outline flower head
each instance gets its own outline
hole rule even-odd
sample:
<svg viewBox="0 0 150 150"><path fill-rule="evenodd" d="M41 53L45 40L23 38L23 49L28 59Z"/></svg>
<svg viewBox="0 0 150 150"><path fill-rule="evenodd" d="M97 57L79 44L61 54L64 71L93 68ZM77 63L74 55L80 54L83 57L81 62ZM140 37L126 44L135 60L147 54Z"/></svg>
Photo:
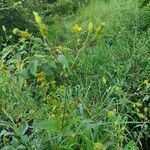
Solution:
<svg viewBox="0 0 150 150"><path fill-rule="evenodd" d="M80 25L81 24L75 23L77 24L73 25L73 30L77 32L80 32L82 29Z"/></svg>
<svg viewBox="0 0 150 150"><path fill-rule="evenodd" d="M103 30L105 26L105 22L102 22L99 26L96 31L96 35L100 35Z"/></svg>
<svg viewBox="0 0 150 150"><path fill-rule="evenodd" d="M147 85L149 82L149 80L144 80L143 83Z"/></svg>
<svg viewBox="0 0 150 150"><path fill-rule="evenodd" d="M91 21L88 26L88 32L90 32L90 34L93 30L93 23Z"/></svg>
<svg viewBox="0 0 150 150"><path fill-rule="evenodd" d="M40 27L40 32L43 37L46 37L48 33L48 29L46 25L44 24L43 23Z"/></svg>
<svg viewBox="0 0 150 150"><path fill-rule="evenodd" d="M37 12L33 12L33 14L35 18L36 23L40 26L41 26L42 22L42 20L40 16L39 16Z"/></svg>
<svg viewBox="0 0 150 150"><path fill-rule="evenodd" d="M23 31L17 28L14 28L13 31L13 33L17 35L22 38L22 39L27 40L31 39L31 36L33 36L26 31Z"/></svg>

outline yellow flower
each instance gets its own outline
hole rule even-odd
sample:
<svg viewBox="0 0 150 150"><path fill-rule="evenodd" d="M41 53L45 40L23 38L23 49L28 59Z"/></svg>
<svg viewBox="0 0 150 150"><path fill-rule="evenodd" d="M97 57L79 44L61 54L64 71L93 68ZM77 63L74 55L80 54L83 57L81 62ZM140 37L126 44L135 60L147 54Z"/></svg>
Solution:
<svg viewBox="0 0 150 150"><path fill-rule="evenodd" d="M144 82L143 83L147 85L149 82L149 80L144 80Z"/></svg>
<svg viewBox="0 0 150 150"><path fill-rule="evenodd" d="M39 30L42 36L45 37L46 37L48 33L48 29L46 25L42 22L42 18L39 16L37 12L33 12L35 19L36 23L39 25Z"/></svg>
<svg viewBox="0 0 150 150"><path fill-rule="evenodd" d="M81 28L80 24L76 23L77 24L73 25L73 30L77 32L80 32L82 28Z"/></svg>
<svg viewBox="0 0 150 150"><path fill-rule="evenodd" d="M27 40L31 39L31 34L30 34L26 31L21 31L20 29L16 28L14 28L13 31L13 33L21 37L22 39Z"/></svg>
<svg viewBox="0 0 150 150"><path fill-rule="evenodd" d="M93 30L93 23L91 21L88 26L88 32L92 32Z"/></svg>
<svg viewBox="0 0 150 150"><path fill-rule="evenodd" d="M40 16L39 16L37 12L33 12L33 14L35 18L35 20L40 27L42 23L42 20Z"/></svg>
<svg viewBox="0 0 150 150"><path fill-rule="evenodd" d="M99 27L98 27L96 31L96 35L100 35L103 30L103 29L105 25L105 24L106 23L102 22Z"/></svg>
<svg viewBox="0 0 150 150"><path fill-rule="evenodd" d="M46 37L48 34L48 29L46 25L44 24L43 23L40 27L40 32L43 37Z"/></svg>
<svg viewBox="0 0 150 150"><path fill-rule="evenodd" d="M40 72L36 74L37 80L40 84L40 88L44 87L45 85L45 74L42 70L42 72Z"/></svg>
<svg viewBox="0 0 150 150"><path fill-rule="evenodd" d="M107 81L105 77L102 77L102 81L105 85L107 82Z"/></svg>
<svg viewBox="0 0 150 150"><path fill-rule="evenodd" d="M42 71L38 73L37 72L36 76L38 79L41 78L45 78L45 73Z"/></svg>

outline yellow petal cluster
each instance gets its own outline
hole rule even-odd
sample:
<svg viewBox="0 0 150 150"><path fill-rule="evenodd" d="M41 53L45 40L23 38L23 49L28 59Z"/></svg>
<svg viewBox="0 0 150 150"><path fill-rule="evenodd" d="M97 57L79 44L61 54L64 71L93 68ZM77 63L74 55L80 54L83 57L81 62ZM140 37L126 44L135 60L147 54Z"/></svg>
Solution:
<svg viewBox="0 0 150 150"><path fill-rule="evenodd" d="M30 35L27 31L23 31L17 28L14 28L13 31L13 33L17 35L22 38L22 39L27 40L31 39L31 33Z"/></svg>
<svg viewBox="0 0 150 150"><path fill-rule="evenodd" d="M73 30L77 32L80 32L82 29L80 24L76 23L77 24L73 25Z"/></svg>
<svg viewBox="0 0 150 150"><path fill-rule="evenodd" d="M37 12L33 12L34 17L36 22L39 26L42 24L42 20L40 16L39 16Z"/></svg>
<svg viewBox="0 0 150 150"><path fill-rule="evenodd" d="M42 22L42 19L37 12L33 12L33 13L35 20L39 27L39 30L41 34L44 38L48 35L48 29L46 25Z"/></svg>

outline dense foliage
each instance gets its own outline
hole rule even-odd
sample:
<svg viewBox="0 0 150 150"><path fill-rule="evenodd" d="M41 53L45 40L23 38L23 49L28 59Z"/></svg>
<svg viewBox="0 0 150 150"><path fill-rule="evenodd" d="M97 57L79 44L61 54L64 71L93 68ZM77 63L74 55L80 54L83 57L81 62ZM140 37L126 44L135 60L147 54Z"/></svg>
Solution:
<svg viewBox="0 0 150 150"><path fill-rule="evenodd" d="M0 149L5 150L19 150L23 149L32 150L100 150L149 150L148 146L150 138L150 102L149 104L150 96L150 26L150 3L145 0L141 1L135 0L92 0L91 2L78 0L28 0L24 1L2 0L0 3L0 11L1 35L0 40L1 44L0 57L0 140Z"/></svg>

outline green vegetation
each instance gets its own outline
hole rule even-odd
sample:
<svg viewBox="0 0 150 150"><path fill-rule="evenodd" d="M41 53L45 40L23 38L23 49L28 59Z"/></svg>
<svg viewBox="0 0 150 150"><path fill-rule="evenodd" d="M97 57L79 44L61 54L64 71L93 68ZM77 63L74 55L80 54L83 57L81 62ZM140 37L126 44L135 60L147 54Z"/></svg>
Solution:
<svg viewBox="0 0 150 150"><path fill-rule="evenodd" d="M0 41L1 45L0 56L0 123L0 148L3 150L74 150L140 150L138 149L148 150L148 144L150 137L150 108L150 80L150 16L150 4L148 1L128 0L94 0L90 1L84 0L58 0L57 2L47 1L20 1L9 0L0 2L0 18L1 24ZM12 18L12 23L8 21Z"/></svg>

